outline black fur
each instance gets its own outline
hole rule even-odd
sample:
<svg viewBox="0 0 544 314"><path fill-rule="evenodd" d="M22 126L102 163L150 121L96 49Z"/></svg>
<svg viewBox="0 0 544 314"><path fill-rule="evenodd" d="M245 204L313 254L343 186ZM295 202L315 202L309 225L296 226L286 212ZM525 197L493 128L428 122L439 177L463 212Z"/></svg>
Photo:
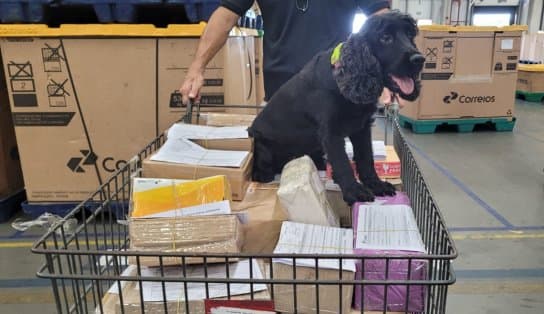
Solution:
<svg viewBox="0 0 544 314"><path fill-rule="evenodd" d="M287 162L304 155L309 155L320 169L324 169L325 163L323 157L325 152L332 167L334 179L341 187L345 201L350 204L359 201L369 201L374 199L374 195L394 195L394 186L380 180L375 172L371 141L371 122L378 98L386 86L405 100L413 100L418 97L420 86L418 79L422 66L421 57L414 44L417 28L412 18L397 11L370 17L359 33L351 36L342 47L340 61L337 66L332 66L330 60L332 49L319 53L296 75L279 89L253 123L248 131L255 141L255 158L253 172L253 180L261 182L270 182ZM409 95L404 94L392 79L391 75L413 78L415 87ZM349 137L354 147L354 158L360 181L356 181L345 150L344 137ZM410 61L412 56L419 56L419 62Z"/></svg>

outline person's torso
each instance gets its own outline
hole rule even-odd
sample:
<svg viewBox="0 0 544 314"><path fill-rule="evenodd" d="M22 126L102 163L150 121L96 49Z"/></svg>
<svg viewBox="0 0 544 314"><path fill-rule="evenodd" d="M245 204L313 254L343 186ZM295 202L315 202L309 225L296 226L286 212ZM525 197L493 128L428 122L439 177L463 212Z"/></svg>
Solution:
<svg viewBox="0 0 544 314"><path fill-rule="evenodd" d="M297 73L316 53L330 48L347 39L352 30L353 18L358 9L354 0L257 0L263 14L264 32L264 72L278 72Z"/></svg>

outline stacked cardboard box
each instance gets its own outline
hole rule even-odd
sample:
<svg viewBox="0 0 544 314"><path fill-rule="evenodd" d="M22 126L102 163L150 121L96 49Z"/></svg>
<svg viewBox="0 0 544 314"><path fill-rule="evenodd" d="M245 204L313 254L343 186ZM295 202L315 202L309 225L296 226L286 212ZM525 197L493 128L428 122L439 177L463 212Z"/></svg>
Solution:
<svg viewBox="0 0 544 314"><path fill-rule="evenodd" d="M516 90L529 93L544 93L544 64L534 64L530 65L522 64L519 67L517 85Z"/></svg>
<svg viewBox="0 0 544 314"><path fill-rule="evenodd" d="M140 25L71 25L54 29L41 26L25 26L3 25L1 31L3 37L0 41L4 72L12 111L28 198L30 202L80 201L86 198L109 176L124 165L152 139L182 117L185 109L180 107L178 90L193 59L203 25L170 26L163 29ZM240 71L239 64L248 65L253 70L255 61L252 35L236 34L207 66L202 94L202 103L225 104L256 104L255 71Z"/></svg>
<svg viewBox="0 0 544 314"><path fill-rule="evenodd" d="M510 117L514 115L514 101L522 31L527 28L519 26L512 26L499 28L493 27L458 26L457 27L433 25L431 26L421 26L416 42L418 48L426 58L421 76L422 87L420 97L413 103L408 103L400 110L400 114L415 120L474 117Z"/></svg>

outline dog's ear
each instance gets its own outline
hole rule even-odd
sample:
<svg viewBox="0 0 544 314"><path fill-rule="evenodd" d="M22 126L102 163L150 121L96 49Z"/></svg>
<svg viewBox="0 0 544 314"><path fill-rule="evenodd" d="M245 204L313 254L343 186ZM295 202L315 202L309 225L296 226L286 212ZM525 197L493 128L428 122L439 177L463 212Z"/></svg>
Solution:
<svg viewBox="0 0 544 314"><path fill-rule="evenodd" d="M384 86L382 70L379 62L372 52L368 42L362 34L356 34L351 36L341 48L340 62L335 68L333 73L338 86L342 95L353 103L362 104L374 104L383 91Z"/></svg>

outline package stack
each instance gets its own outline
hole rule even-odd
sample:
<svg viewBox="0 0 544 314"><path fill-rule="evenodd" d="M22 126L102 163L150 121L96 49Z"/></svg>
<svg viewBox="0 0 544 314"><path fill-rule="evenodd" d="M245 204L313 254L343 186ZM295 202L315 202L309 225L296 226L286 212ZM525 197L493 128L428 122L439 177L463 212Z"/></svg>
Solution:
<svg viewBox="0 0 544 314"><path fill-rule="evenodd" d="M391 285L385 295L383 285L355 285L273 284L235 284L175 282L176 278L220 280L226 278L236 279L313 280L405 280L410 272L410 280L427 280L427 262L417 258L426 253L406 194L398 193L393 197L378 198L374 203L356 203L353 208L353 223L346 228L339 228L342 217L328 202L325 187L312 160L307 155L289 162L283 169L279 185L250 183L242 201L232 201L231 178L224 174L197 179L133 178L129 231L131 252L157 252L157 256L130 257L122 276L137 276L142 279L141 283L128 281L115 283L104 296L102 309L106 313L138 313L143 309L147 312L209 313L210 307L234 304L236 309L257 307L267 313L281 312L320 313L350 313L352 308L381 311L384 306L390 311L422 312L425 307L427 289L422 286ZM152 160L158 156L163 159L168 142L189 146L198 145L189 139L197 137L203 128L176 126L170 129L167 142L147 163L170 163L175 170L176 162ZM190 256L184 258L167 256L157 257L162 253L217 254L257 253L276 254L273 259L241 258L206 258ZM346 255L354 253L373 256L393 254L407 257L387 261L383 259L358 259L316 259L322 254ZM210 147L204 157L213 156L216 142L212 134L238 134L239 130L210 128L201 143ZM281 258L282 255L305 254L317 258ZM174 148L167 157L180 158L185 152ZM387 159L386 146L377 146L376 153ZM151 282L145 278L167 277L167 282ZM252 144L238 139L240 145ZM232 159L243 151L234 151Z"/></svg>
<svg viewBox="0 0 544 314"><path fill-rule="evenodd" d="M371 280L427 280L428 262L417 258L417 256L423 256L426 251L411 207L409 198L401 192L392 197L379 197L374 203L354 203L353 208L354 252L367 256L380 256L395 255L406 256L406 258L394 259L365 259L362 263L359 259L356 264L356 279ZM368 285L364 286L356 285L354 295L354 307L359 310L382 311L384 308L389 311L423 312L425 307L426 293L426 287L419 285L393 285L387 286L387 293L384 285ZM407 257L416 257L411 260Z"/></svg>
<svg viewBox="0 0 544 314"><path fill-rule="evenodd" d="M248 187L253 158L252 154L253 144L244 126L217 127L176 123L167 131L167 139L163 146L153 155L143 161L143 176L154 178L187 179L192 180L217 175L225 175L228 179L231 187L232 199L237 200L242 200Z"/></svg>

